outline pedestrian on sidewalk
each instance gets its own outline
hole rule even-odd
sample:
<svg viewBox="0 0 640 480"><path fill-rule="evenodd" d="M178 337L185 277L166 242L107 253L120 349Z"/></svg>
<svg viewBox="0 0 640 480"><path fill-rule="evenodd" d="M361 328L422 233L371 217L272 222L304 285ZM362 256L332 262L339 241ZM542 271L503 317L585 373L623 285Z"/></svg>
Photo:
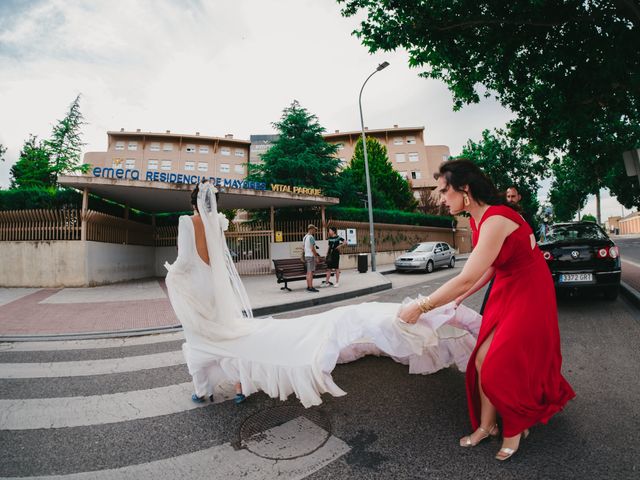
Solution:
<svg viewBox="0 0 640 480"><path fill-rule="evenodd" d="M329 234L328 245L328 251L326 257L327 269L326 280L322 281L321 287L328 287L332 285L337 288L339 285L340 272L339 265L341 249L345 243L345 240L337 234L337 229L331 225L328 230ZM330 280L332 271L335 275L335 285Z"/></svg>
<svg viewBox="0 0 640 480"><path fill-rule="evenodd" d="M317 251L315 236L318 228L314 225L310 224L308 227L308 231L303 239L303 243L307 288L307 292L320 292L313 287L313 279L316 268L317 259L319 259L319 255Z"/></svg>

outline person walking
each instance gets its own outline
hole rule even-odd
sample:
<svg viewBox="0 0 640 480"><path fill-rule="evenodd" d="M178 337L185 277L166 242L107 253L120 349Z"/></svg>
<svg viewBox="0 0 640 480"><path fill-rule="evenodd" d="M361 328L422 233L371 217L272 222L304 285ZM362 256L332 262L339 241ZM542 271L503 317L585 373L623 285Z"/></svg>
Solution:
<svg viewBox="0 0 640 480"><path fill-rule="evenodd" d="M307 291L310 292L318 292L320 291L313 287L313 279L316 268L317 259L319 259L319 255L317 251L315 236L317 231L317 227L311 224L309 224L307 233L303 239L303 244L305 264Z"/></svg>
<svg viewBox="0 0 640 480"><path fill-rule="evenodd" d="M521 439L526 438L530 427L540 422L545 423L575 397L575 393L561 373L562 361L555 291L552 277L530 227L519 213L504 203L492 182L477 165L465 158L444 162L435 175L442 200L453 215L465 212L470 213L474 248L461 273L444 284L429 296L407 303L398 314L407 323L415 323L424 313L453 301L457 304L481 288L495 275L494 285L487 303L476 345L466 369L466 386L469 412L473 433L460 439L460 447L473 447L486 438L498 435L497 416L502 418L503 443L496 455L497 460L507 460L518 450Z"/></svg>
<svg viewBox="0 0 640 480"><path fill-rule="evenodd" d="M328 244L328 250L326 258L327 270L326 279L322 282L321 287L328 287L332 285L336 288L339 287L340 270L339 265L341 249L345 242L344 238L340 237L337 233L337 229L332 226L328 228L329 235ZM330 280L332 271L335 275L335 285Z"/></svg>

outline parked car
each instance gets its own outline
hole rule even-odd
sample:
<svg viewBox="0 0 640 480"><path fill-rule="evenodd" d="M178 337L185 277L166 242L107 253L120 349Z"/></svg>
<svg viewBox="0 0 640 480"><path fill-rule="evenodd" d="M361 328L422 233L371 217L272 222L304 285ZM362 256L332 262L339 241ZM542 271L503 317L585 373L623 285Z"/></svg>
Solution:
<svg viewBox="0 0 640 480"><path fill-rule="evenodd" d="M422 242L414 246L395 260L396 271L423 270L430 274L435 268L442 267L454 268L455 264L455 251L445 242Z"/></svg>
<svg viewBox="0 0 640 480"><path fill-rule="evenodd" d="M539 242L539 246L549 267L553 277L556 288L560 291L574 292L580 290L602 291L606 299L615 300L618 296L621 274L621 263L618 249L602 228L597 224L590 222L572 222L551 225L545 239Z"/></svg>

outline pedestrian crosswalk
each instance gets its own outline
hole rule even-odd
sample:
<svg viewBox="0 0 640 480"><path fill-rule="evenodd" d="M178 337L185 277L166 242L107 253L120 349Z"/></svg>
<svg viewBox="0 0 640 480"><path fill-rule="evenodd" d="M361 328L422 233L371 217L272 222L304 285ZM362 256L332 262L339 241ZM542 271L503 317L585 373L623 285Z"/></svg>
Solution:
<svg viewBox="0 0 640 480"><path fill-rule="evenodd" d="M192 387L180 348L182 333L132 338L50 342L6 343L0 345L0 478L113 479L266 478L301 479L322 468L349 451L349 445L332 435L321 448L293 460L268 460L244 449L234 449L238 428L247 415L260 410L269 399L261 395L239 408L229 401L234 395L233 384L220 385L215 392L214 403L197 404L191 401ZM256 441L263 442L278 451L289 448L304 451L305 443L327 435L319 426L301 416L261 433ZM43 388L54 392L47 396Z"/></svg>

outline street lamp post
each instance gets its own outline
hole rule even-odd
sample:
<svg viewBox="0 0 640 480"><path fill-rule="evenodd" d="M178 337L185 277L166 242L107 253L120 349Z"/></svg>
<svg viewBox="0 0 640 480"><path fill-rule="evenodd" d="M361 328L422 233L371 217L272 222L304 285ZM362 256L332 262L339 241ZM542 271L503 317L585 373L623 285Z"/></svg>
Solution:
<svg viewBox="0 0 640 480"><path fill-rule="evenodd" d="M376 271L376 257L374 231L372 198L371 191L369 169L368 161L366 140L364 123L362 109L362 103L361 101L363 89L370 78L376 73L390 65L386 61L380 64L379 64L375 71L370 74L362 85L359 96L359 107L361 123L363 148L365 171L368 205L371 254L371 267L372 271Z"/></svg>

